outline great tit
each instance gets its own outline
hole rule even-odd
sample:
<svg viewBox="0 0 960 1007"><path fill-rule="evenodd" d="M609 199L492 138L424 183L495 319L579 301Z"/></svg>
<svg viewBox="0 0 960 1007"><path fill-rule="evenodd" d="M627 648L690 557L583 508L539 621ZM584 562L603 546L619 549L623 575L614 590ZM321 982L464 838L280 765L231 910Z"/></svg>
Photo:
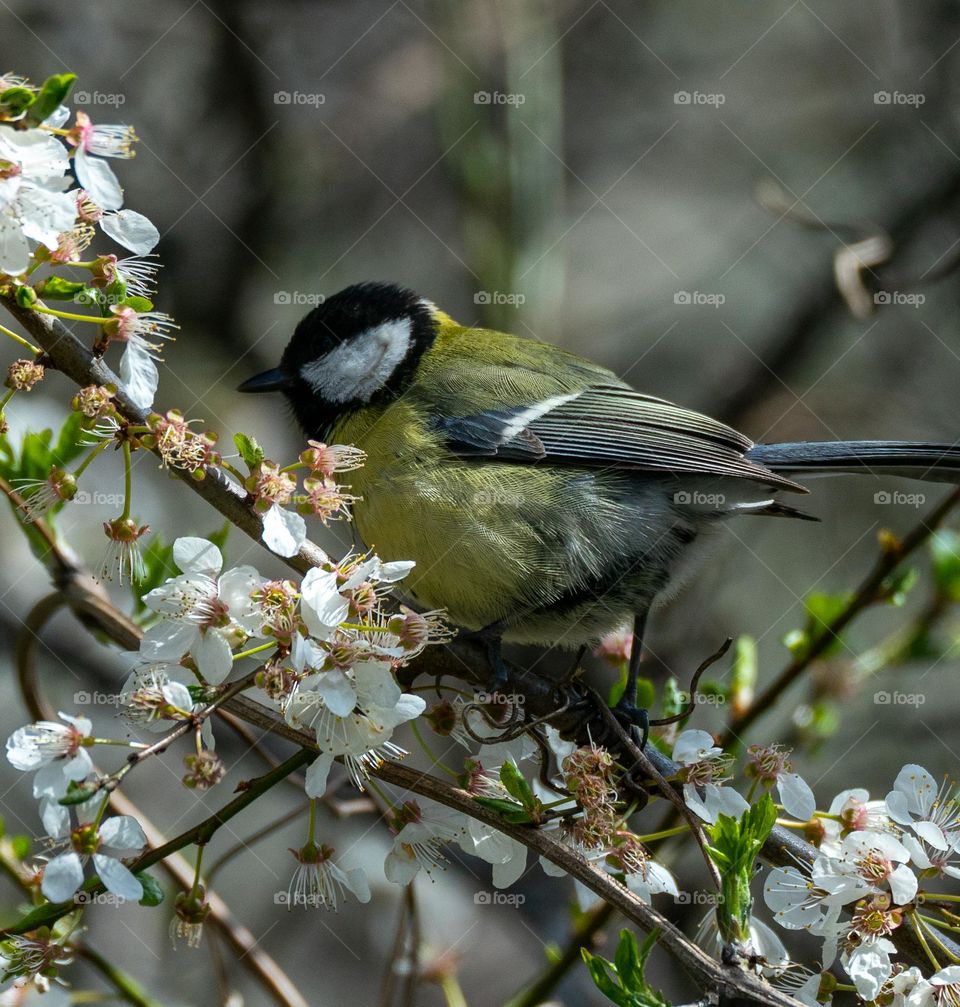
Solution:
<svg viewBox="0 0 960 1007"><path fill-rule="evenodd" d="M238 388L244 392L282 391L309 438L359 446L368 460L350 479L356 525L363 542L384 558L417 561L404 584L416 606L445 609L457 625L511 641L575 648L593 642L632 619L639 629L650 606L670 583L688 550L724 521L743 515L807 517L777 496L808 491L791 477L841 472L903 475L940 481L960 481L960 446L922 442L858 441L758 444L717 420L635 390L606 368L550 344L483 328L461 326L427 299L393 284L368 282L348 287L310 311L299 323L277 368L250 378Z"/></svg>

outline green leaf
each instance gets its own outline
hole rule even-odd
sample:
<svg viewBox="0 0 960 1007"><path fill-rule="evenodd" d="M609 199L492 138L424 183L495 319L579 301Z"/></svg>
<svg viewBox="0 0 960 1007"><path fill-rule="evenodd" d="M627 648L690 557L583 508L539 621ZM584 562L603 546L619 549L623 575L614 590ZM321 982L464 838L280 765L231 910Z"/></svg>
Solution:
<svg viewBox="0 0 960 1007"><path fill-rule="evenodd" d="M481 806L498 814L509 824L528 824L533 821L532 817L520 804L509 801L505 799L474 796L473 800Z"/></svg>
<svg viewBox="0 0 960 1007"><path fill-rule="evenodd" d="M58 804L65 806L70 806L83 803L91 799L98 792L98 788L93 784L81 785L72 780L68 786L67 793L59 799Z"/></svg>
<svg viewBox="0 0 960 1007"><path fill-rule="evenodd" d="M16 117L23 113L35 100L35 93L28 88L20 86L6 88L0 95L0 105L4 106L7 117Z"/></svg>
<svg viewBox="0 0 960 1007"><path fill-rule="evenodd" d="M143 889L143 895L139 902L140 905L153 907L159 905L164 901L165 893L162 887L155 877L145 871L134 874L141 884Z"/></svg>
<svg viewBox="0 0 960 1007"><path fill-rule="evenodd" d="M909 592L919 578L919 571L912 566L903 570L896 572L884 580L881 589L884 593L886 602L894 607L902 607Z"/></svg>
<svg viewBox="0 0 960 1007"><path fill-rule="evenodd" d="M17 859L21 861L25 860L30 855L31 847L31 839L25 835L16 835L11 838L11 849Z"/></svg>
<svg viewBox="0 0 960 1007"><path fill-rule="evenodd" d="M706 831L712 842L707 851L721 873L721 895L715 910L720 934L725 943L748 940L750 915L752 907L751 882L754 874L755 861L776 820L777 814L776 807L768 794L764 795L737 819L721 814L715 825L706 827Z"/></svg>
<svg viewBox="0 0 960 1007"><path fill-rule="evenodd" d="M265 455L263 449L255 439L241 432L237 432L234 436L233 440L244 462L250 470L264 459Z"/></svg>
<svg viewBox="0 0 960 1007"><path fill-rule="evenodd" d="M26 120L32 124L38 124L44 121L61 105L65 103L76 79L76 74L71 73L53 74L46 80L40 88L27 111Z"/></svg>
<svg viewBox="0 0 960 1007"><path fill-rule="evenodd" d="M929 542L929 550L932 558L934 579L939 590L949 599L955 601L960 600L960 532L942 529L934 533Z"/></svg>
<svg viewBox="0 0 960 1007"><path fill-rule="evenodd" d="M662 717L671 717L676 715L687 707L689 700L688 694L679 688L679 685L675 677L671 676L664 683L662 697Z"/></svg>
<svg viewBox="0 0 960 1007"><path fill-rule="evenodd" d="M123 306L128 307L139 313L151 311L154 306L152 301L147 298L140 296L128 296L122 302Z"/></svg>
<svg viewBox="0 0 960 1007"><path fill-rule="evenodd" d="M536 798L526 779L511 760L507 759L503 764L500 771L500 780L509 794L514 797L523 805L524 809L529 810L535 805Z"/></svg>
<svg viewBox="0 0 960 1007"><path fill-rule="evenodd" d="M607 999L621 1007L670 1007L669 1003L660 992L653 989L646 980L645 973L646 962L659 934L655 929L650 933L639 948L634 933L624 928L620 933L613 963L592 953L586 948L581 949L582 956L595 986Z"/></svg>
<svg viewBox="0 0 960 1007"><path fill-rule="evenodd" d="M157 534L150 537L149 542L142 552L144 575L135 585L130 584L134 603L134 615L139 616L149 611L143 600L150 591L160 586L168 579L176 575L177 568L173 560L173 544L165 541L161 535Z"/></svg>
<svg viewBox="0 0 960 1007"><path fill-rule="evenodd" d="M39 295L45 299L64 300L78 300L77 296L88 289L83 281L70 281L60 276L52 275L38 283L36 288Z"/></svg>

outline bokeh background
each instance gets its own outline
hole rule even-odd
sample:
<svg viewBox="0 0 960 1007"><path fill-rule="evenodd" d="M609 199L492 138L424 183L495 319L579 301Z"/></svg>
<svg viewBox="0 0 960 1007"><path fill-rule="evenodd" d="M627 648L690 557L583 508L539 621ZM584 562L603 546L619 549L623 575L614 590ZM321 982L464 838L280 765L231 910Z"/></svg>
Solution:
<svg viewBox="0 0 960 1007"><path fill-rule="evenodd" d="M295 324L318 298L362 279L390 279L412 286L465 323L483 322L563 345L603 362L643 390L721 416L758 440L875 436L953 441L958 435L958 286L951 268L960 244L960 134L957 117L960 10L955 2L772 0L738 3L510 0L463 3L371 0L257 3L235 0L97 2L73 9L50 0L6 0L0 10L2 67L38 79L64 69L80 74L75 104L101 122L133 122L141 139L136 160L119 166L128 205L149 215L162 231L159 305L182 325L163 370L158 403L204 419L227 443L238 428L258 435L272 457L294 457L301 441L279 402L238 397L235 385L276 361ZM945 489L864 477L820 482L804 505L822 524L745 519L719 536L713 557L651 622L650 674L683 678L729 634L757 637L762 682L787 661L782 635L803 623L806 594L849 590L873 563L880 528L906 531ZM372 875L373 905L347 904L338 915L286 913L273 899L287 884L303 818L224 866L217 888L314 1004L377 1003L402 898L381 876L388 838L369 816L329 825L332 842ZM843 718L836 731L797 752L796 761L824 804L842 787L860 784L882 797L905 760L958 772L957 689L948 618L938 626L939 653L881 673L854 693L846 690L842 655L816 672L820 698L832 691ZM572 889L532 868L520 885L523 907L476 905L475 894L491 890L487 867L455 857L443 876L418 882L425 956L456 956L470 1007L501 1004L544 966L546 947L566 938ZM122 956L166 1004L219 1003L207 950L173 953L165 934L167 911L126 908L97 913L91 939ZM7 734L26 719L12 681L12 648L24 615L50 588L8 514L0 514L4 562L0 568L0 733ZM42 673L60 707L73 713L78 690L117 685L121 662L62 615L45 630ZM240 741L222 732L230 775L213 795L159 790L147 771L129 789L170 833L201 818L258 766ZM865 283L889 296L867 318L854 318L833 279L834 257L844 242L883 231L893 237L894 253ZM216 529L217 517L144 460L140 517L167 537ZM13 432L61 422L67 381L53 376L10 416ZM60 530L92 566L103 550L97 523L114 512L95 504L63 512ZM911 617L927 597L927 578L904 608L871 611L848 636L853 651L868 646ZM8 827L33 835L41 831L26 779L0 773L0 792ZM219 852L297 806L297 791L289 787L223 831ZM815 699L804 684L750 738L796 737ZM252 1005L270 1002L229 953L222 954L222 987ZM576 969L555 995L565 1005L601 1002ZM234 534L227 557L280 572L263 550ZM118 492L119 469L106 457L91 473L103 494ZM875 693L899 689L925 698L914 706L876 702ZM667 967L656 974L672 996L692 993ZM693 927L703 908L668 904L669 913ZM898 491L925 495L924 504L876 502ZM416 1003L442 1004L439 989L425 985ZM722 714L706 710L694 726L716 726ZM109 731L112 710L92 709Z"/></svg>

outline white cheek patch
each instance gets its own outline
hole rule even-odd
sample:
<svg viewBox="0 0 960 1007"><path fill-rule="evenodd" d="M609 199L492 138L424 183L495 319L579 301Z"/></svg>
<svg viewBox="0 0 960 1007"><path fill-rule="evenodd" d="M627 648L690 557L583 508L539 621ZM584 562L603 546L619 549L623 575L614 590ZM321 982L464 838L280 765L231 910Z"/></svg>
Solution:
<svg viewBox="0 0 960 1007"><path fill-rule="evenodd" d="M318 359L301 367L300 374L316 394L328 402L369 401L373 394L384 386L407 355L412 340L412 319L404 318L387 322L367 330Z"/></svg>

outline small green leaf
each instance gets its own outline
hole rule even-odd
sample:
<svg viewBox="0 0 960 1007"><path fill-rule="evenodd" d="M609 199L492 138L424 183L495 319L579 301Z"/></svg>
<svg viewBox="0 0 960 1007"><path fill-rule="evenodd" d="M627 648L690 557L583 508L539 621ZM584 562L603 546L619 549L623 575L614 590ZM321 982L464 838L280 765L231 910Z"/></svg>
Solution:
<svg viewBox="0 0 960 1007"><path fill-rule="evenodd" d="M930 539L929 548L932 558L934 579L939 590L948 598L955 601L960 600L960 534L953 530L940 529Z"/></svg>
<svg viewBox="0 0 960 1007"><path fill-rule="evenodd" d="M607 999L621 1007L670 1007L669 1003L660 992L651 987L645 977L645 964L660 932L653 930L638 949L636 937L630 930L622 929L613 963L582 948L581 953L595 986Z"/></svg>
<svg viewBox="0 0 960 1007"><path fill-rule="evenodd" d="M40 88L27 111L26 120L32 124L38 124L46 120L61 105L65 103L76 79L76 74L69 73L51 75Z"/></svg>
<svg viewBox="0 0 960 1007"><path fill-rule="evenodd" d="M141 884L143 889L143 895L138 904L151 907L159 905L164 901L165 893L161 885L152 875L145 871L134 874Z"/></svg>
<svg viewBox="0 0 960 1007"><path fill-rule="evenodd" d="M528 810L534 806L536 799L531 788L522 774L511 760L507 759L503 764L500 771L500 780L509 794L514 797Z"/></svg>
<svg viewBox="0 0 960 1007"><path fill-rule="evenodd" d="M81 785L71 781L68 787L67 793L59 799L58 804L65 806L70 806L80 804L89 800L98 793L98 789L95 784L91 784Z"/></svg>
<svg viewBox="0 0 960 1007"><path fill-rule="evenodd" d="M244 462L247 466L251 470L264 459L265 455L263 449L255 439L241 432L234 434L234 442Z"/></svg>
<svg viewBox="0 0 960 1007"><path fill-rule="evenodd" d="M151 311L154 307L153 302L147 298L140 296L129 296L124 299L122 303L124 307L128 307L139 313Z"/></svg>
<svg viewBox="0 0 960 1007"><path fill-rule="evenodd" d="M87 290L86 283L79 281L70 281L58 275L52 275L36 283L36 287L38 295L47 300L77 300L77 296Z"/></svg>
<svg viewBox="0 0 960 1007"><path fill-rule="evenodd" d="M18 860L23 861L30 855L31 847L31 841L29 837L24 835L16 835L11 838L11 848L14 855Z"/></svg>
<svg viewBox="0 0 960 1007"><path fill-rule="evenodd" d="M28 88L20 86L6 88L0 95L0 105L4 106L7 117L16 117L23 113L35 100L35 93Z"/></svg>

